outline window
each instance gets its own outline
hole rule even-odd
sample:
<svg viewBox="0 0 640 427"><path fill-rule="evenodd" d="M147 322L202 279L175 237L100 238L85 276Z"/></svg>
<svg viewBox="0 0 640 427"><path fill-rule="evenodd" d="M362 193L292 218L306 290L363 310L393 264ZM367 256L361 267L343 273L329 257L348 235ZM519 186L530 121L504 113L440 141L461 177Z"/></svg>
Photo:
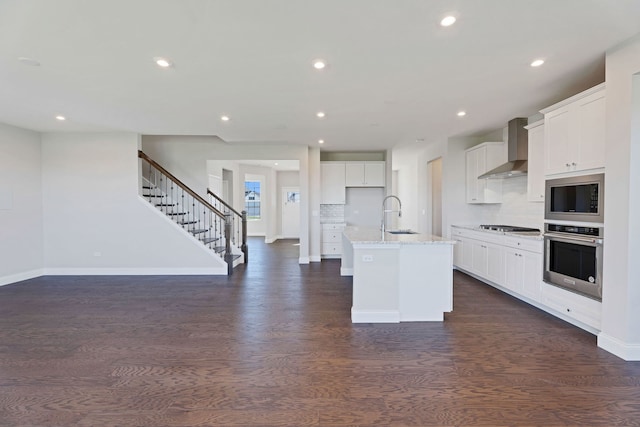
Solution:
<svg viewBox="0 0 640 427"><path fill-rule="evenodd" d="M245 181L245 209L247 213L247 220L257 220L261 219L261 209L260 194L261 190L260 185L261 185L260 181Z"/></svg>

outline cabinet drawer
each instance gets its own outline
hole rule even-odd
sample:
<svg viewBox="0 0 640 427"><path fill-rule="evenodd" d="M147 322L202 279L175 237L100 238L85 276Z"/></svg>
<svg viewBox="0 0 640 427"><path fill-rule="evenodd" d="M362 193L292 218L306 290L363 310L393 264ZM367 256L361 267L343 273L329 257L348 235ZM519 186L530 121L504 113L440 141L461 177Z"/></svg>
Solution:
<svg viewBox="0 0 640 427"><path fill-rule="evenodd" d="M543 248L543 244L542 240L536 240L532 239L520 238L512 236L505 236L504 241L504 245L513 248L518 249L525 250L537 253L542 253Z"/></svg>
<svg viewBox="0 0 640 427"><path fill-rule="evenodd" d="M344 223L323 223L322 225L322 229L325 230L336 230L340 232L344 231L345 225Z"/></svg>
<svg viewBox="0 0 640 427"><path fill-rule="evenodd" d="M333 243L335 242L340 243L342 240L342 232L338 231L328 230L323 230L322 237L322 242L324 243L328 242Z"/></svg>
<svg viewBox="0 0 640 427"><path fill-rule="evenodd" d="M541 294L543 304L596 329L601 330L601 303L592 299L576 294L546 283L542 283Z"/></svg>
<svg viewBox="0 0 640 427"><path fill-rule="evenodd" d="M342 252L342 244L339 242L331 243L333 242L323 242L322 245L322 255L340 255Z"/></svg>

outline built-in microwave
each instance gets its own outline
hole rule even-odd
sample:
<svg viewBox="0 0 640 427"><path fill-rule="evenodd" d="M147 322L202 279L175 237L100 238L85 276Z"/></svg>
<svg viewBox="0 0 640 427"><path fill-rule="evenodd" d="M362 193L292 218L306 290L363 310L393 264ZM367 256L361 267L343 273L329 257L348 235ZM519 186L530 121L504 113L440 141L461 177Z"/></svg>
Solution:
<svg viewBox="0 0 640 427"><path fill-rule="evenodd" d="M545 220L579 222L604 223L604 173L546 180L545 193Z"/></svg>

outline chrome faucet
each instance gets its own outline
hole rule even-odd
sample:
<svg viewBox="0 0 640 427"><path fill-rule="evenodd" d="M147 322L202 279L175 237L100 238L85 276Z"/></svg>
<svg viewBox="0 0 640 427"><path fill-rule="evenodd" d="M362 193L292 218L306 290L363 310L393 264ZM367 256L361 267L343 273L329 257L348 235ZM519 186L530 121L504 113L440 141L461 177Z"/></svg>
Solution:
<svg viewBox="0 0 640 427"><path fill-rule="evenodd" d="M386 230L386 214L389 213L394 212L398 212L398 217L401 217L402 213L402 205L401 201L397 196L393 195L389 195L384 198L382 204L382 219L381 230L383 235L383 237ZM398 210L389 209L385 209L385 207L386 201L390 198L395 198L398 202L399 206Z"/></svg>

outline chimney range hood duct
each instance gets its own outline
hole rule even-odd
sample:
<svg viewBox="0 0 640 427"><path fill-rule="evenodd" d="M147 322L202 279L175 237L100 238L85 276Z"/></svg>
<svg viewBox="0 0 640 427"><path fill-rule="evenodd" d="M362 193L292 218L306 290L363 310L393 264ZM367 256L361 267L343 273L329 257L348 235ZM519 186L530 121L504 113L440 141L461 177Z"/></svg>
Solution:
<svg viewBox="0 0 640 427"><path fill-rule="evenodd" d="M479 176L478 179L494 179L509 178L526 175L528 167L528 131L523 127L527 125L527 118L514 118L508 122L508 162Z"/></svg>

